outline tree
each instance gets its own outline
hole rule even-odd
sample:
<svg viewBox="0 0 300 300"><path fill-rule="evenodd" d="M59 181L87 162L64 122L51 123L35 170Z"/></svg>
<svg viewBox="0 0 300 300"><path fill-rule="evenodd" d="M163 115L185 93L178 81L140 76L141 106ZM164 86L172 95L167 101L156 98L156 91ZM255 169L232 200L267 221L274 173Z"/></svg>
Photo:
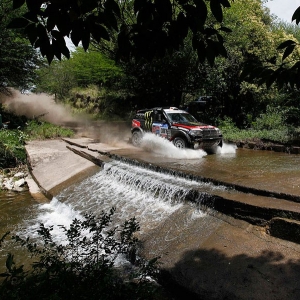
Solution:
<svg viewBox="0 0 300 300"><path fill-rule="evenodd" d="M84 51L82 47L77 47L76 51L72 53L72 60L69 61L69 64L76 79L79 86L85 86L90 84L103 85L107 85L111 82L115 81L118 77L122 76L122 72L120 68L115 64L115 62L109 59L104 55L92 47L86 52Z"/></svg>
<svg viewBox="0 0 300 300"><path fill-rule="evenodd" d="M34 71L36 68L39 58L37 52L33 49L28 41L24 36L22 30L14 31L8 30L6 27L11 20L16 17L20 12L13 11L11 7L11 1L7 0L0 1L0 93L9 93L9 87L15 87L23 90L28 88L33 85L35 75Z"/></svg>
<svg viewBox="0 0 300 300"><path fill-rule="evenodd" d="M59 1L49 1L26 1L27 12L20 17L15 19L9 24L9 28L24 28L32 45L40 50L42 55L47 57L50 64L55 56L60 60L63 55L69 58L70 54L65 42L65 37L69 36L76 47L81 43L84 49L88 49L92 36L96 41L105 40L110 40L110 31L116 31L118 43L117 55L116 59L120 60L139 59L144 58L150 60L156 57L161 57L176 50L181 46L189 31L193 34L193 48L197 51L199 59L203 63L206 59L212 64L218 55L226 56L226 51L223 45L222 31L228 32L230 29L215 24L223 21L223 8L230 7L229 0L196 0L192 1L186 0L133 0L125 0L121 1L109 0L98 1L94 0L88 1L65 0ZM133 8L136 19L131 22L123 18L122 9L125 3L133 3ZM15 9L25 6L25 0L13 0L13 5ZM205 24L210 13L215 17L216 23Z"/></svg>
<svg viewBox="0 0 300 300"><path fill-rule="evenodd" d="M37 75L35 92L45 92L51 95L54 95L55 99L62 99L68 96L71 89L77 85L73 72L66 60L59 62L56 60L49 66L46 62L36 71L36 77Z"/></svg>
<svg viewBox="0 0 300 300"><path fill-rule="evenodd" d="M225 41L224 44L227 50L227 58L217 58L213 67L206 65L200 65L203 75L202 79L203 87L207 95L213 96L213 100L211 105L211 109L205 112L204 117L208 117L212 120L217 117L222 118L225 116L232 118L239 127L251 126L252 121L262 113L266 109L267 105L280 105L277 101L281 92L275 91L275 87L271 89L267 90L265 86L259 86L260 81L254 80L250 83L245 81L241 75L246 64L250 61L262 66L271 58L275 56L280 57L279 53L276 50L276 45L278 41L287 39L290 36L285 32L285 28L274 28L272 19L268 10L263 7L262 1L258 0L246 1L248 0L236 0L232 5L230 9L224 12L224 25L228 27L232 28L232 33L224 36Z"/></svg>
<svg viewBox="0 0 300 300"><path fill-rule="evenodd" d="M70 90L75 87L85 87L91 85L96 85L99 87L112 87L114 83L118 81L123 74L121 69L116 65L115 61L109 59L104 55L98 51L94 51L93 47L85 52L82 47L77 47L75 51L72 52L72 59L68 60L63 58L60 62L56 59L49 65L46 63L37 70L37 84L35 92L46 92L50 94L54 94L56 99L60 99L61 100L69 96Z"/></svg>
<svg viewBox="0 0 300 300"><path fill-rule="evenodd" d="M276 55L271 57L263 64L258 64L255 62L250 60L246 66L244 72L244 78L250 81L259 80L261 84L265 84L269 89L275 82L279 89L281 89L285 87L289 87L299 89L300 87L300 52L299 48L300 44L298 39L297 41L297 36L293 36L288 39L281 40L278 44L277 49L281 55L280 55L279 59ZM292 17L292 23L294 20L298 26L300 19L300 5L294 13Z"/></svg>

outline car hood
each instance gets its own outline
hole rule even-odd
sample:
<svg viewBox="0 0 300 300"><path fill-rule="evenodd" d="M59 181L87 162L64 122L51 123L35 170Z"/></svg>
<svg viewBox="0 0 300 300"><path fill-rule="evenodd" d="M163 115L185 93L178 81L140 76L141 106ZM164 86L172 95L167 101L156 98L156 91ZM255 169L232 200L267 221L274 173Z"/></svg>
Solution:
<svg viewBox="0 0 300 300"><path fill-rule="evenodd" d="M184 124L180 123L173 123L173 126L180 127L182 128L191 130L191 129L195 130L210 129L214 129L217 127L210 125L195 123Z"/></svg>

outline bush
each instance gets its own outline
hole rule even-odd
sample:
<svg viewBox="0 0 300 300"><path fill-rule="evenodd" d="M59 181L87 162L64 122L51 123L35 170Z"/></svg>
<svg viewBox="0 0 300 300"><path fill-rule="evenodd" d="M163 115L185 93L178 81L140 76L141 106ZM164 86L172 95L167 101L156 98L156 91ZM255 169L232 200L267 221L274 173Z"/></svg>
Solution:
<svg viewBox="0 0 300 300"><path fill-rule="evenodd" d="M267 107L267 113L259 115L261 116L253 123L253 127L248 129L239 129L230 118L226 117L223 121L219 121L219 127L223 134L224 140L233 142L246 141L251 141L260 139L263 140L268 140L274 142L286 143L292 138L291 131L285 123L285 113L276 108Z"/></svg>
<svg viewBox="0 0 300 300"><path fill-rule="evenodd" d="M286 112L280 108L275 107L267 106L266 113L262 114L253 122L252 127L256 130L277 130L286 129L287 127L285 122L286 120L286 115L285 117Z"/></svg>
<svg viewBox="0 0 300 300"><path fill-rule="evenodd" d="M12 168L25 163L26 159L26 155L24 146L25 144L25 140L29 137L20 130L0 130L0 168Z"/></svg>
<svg viewBox="0 0 300 300"><path fill-rule="evenodd" d="M63 127L51 124L51 123L34 120L30 120L32 121L29 121L24 131L27 135L29 137L27 138L32 140L37 139L46 139L62 137L71 137L75 134L74 133L71 129L63 128Z"/></svg>
<svg viewBox="0 0 300 300"><path fill-rule="evenodd" d="M120 229L112 226L112 217L115 211L113 207L108 214L102 212L99 218L89 214L85 215L83 220L74 219L69 229L61 226L62 231L66 238L63 244L56 243L51 235L52 227L46 229L42 223L38 232L41 242L32 242L27 239L23 239L17 236L12 237L17 243L27 248L33 258L38 259L27 272L21 267L15 266L13 254L9 254L6 263L7 271L0 275L5 278L0 288L0 298L8 300L13 299L104 299L153 299L155 288L150 279L157 275L157 257L149 262L137 258L138 239L133 235L140 228L134 218L124 222ZM126 267L126 273L123 268L117 268L116 261L121 255L135 264Z"/></svg>

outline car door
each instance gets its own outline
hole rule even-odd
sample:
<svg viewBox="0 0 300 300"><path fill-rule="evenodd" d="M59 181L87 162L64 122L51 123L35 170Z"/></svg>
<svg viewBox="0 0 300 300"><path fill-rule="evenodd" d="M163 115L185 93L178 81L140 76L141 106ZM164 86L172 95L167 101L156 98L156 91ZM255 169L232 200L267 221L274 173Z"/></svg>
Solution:
<svg viewBox="0 0 300 300"><path fill-rule="evenodd" d="M152 133L162 137L167 138L167 134L168 132L169 126L165 118L161 112L156 112L155 114L154 112L152 127Z"/></svg>

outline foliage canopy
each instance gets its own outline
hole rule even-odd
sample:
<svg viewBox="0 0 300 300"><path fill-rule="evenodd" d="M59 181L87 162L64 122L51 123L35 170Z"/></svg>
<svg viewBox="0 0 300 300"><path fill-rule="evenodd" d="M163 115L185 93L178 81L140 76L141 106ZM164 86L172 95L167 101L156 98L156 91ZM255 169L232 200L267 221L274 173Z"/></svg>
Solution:
<svg viewBox="0 0 300 300"><path fill-rule="evenodd" d="M14 11L11 6L11 1L7 0L2 0L0 3L0 93L9 93L8 87L15 87L21 89L26 89L32 85L35 75L34 71L38 62L39 57L35 49L33 49L21 30L11 31L6 28L13 18L17 17L25 10L18 11Z"/></svg>
<svg viewBox="0 0 300 300"><path fill-rule="evenodd" d="M128 60L133 57L137 59L145 58L150 60L156 57L162 57L167 53L171 53L182 45L187 34L191 30L193 37L193 47L197 51L200 62L207 60L212 64L218 55L226 56L226 52L220 32L229 32L228 28L219 25L223 20L223 8L231 7L228 0L196 0L192 1L186 0L133 0L125 0L121 1L109 0L98 1L94 0L88 1L65 0L59 1L26 1L27 11L20 17L16 18L9 24L8 28L24 28L31 43L35 48L39 48L43 56L47 57L49 64L55 56L60 60L62 56L71 57L64 38L69 36L76 47L81 43L83 47L87 51L92 37L95 41L110 40L110 32L117 32L118 47L117 54L117 60ZM132 3L136 19L130 20L123 17L123 7ZM17 9L25 6L25 0L13 0L13 7ZM214 15L215 21L207 24L209 14Z"/></svg>

